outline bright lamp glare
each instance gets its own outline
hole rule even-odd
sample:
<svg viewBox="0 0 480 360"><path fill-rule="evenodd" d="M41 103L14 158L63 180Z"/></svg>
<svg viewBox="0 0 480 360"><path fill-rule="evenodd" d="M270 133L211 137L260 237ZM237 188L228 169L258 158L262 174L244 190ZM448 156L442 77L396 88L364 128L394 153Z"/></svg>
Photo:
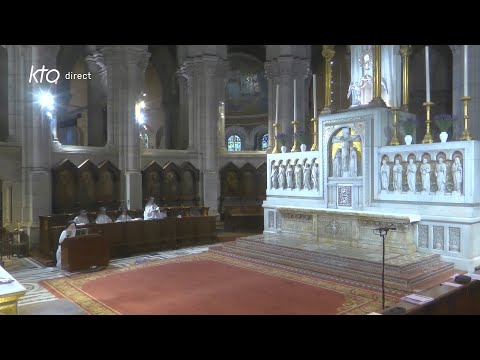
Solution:
<svg viewBox="0 0 480 360"><path fill-rule="evenodd" d="M39 102L42 108L48 109L48 110L52 111L54 107L54 99L53 95L47 92L48 93L41 93L39 96Z"/></svg>
<svg viewBox="0 0 480 360"><path fill-rule="evenodd" d="M49 118L52 118L53 115L51 111L47 111L46 114Z"/></svg>
<svg viewBox="0 0 480 360"><path fill-rule="evenodd" d="M139 113L141 114L138 114L137 121L139 124L144 124L145 121L145 117L143 113Z"/></svg>
<svg viewBox="0 0 480 360"><path fill-rule="evenodd" d="M140 104L140 108L143 109L144 109L146 105L145 102L146 101L141 101Z"/></svg>

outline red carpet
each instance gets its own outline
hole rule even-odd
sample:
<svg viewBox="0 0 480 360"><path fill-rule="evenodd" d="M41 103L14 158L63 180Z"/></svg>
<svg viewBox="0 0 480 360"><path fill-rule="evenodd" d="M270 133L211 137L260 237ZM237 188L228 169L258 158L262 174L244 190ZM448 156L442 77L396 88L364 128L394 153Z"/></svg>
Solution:
<svg viewBox="0 0 480 360"><path fill-rule="evenodd" d="M371 291L339 284L215 254L205 253L203 254L153 262L124 269L116 269L44 281L44 285L52 291L73 301L92 314L335 314L363 314L380 309L381 295Z"/></svg>

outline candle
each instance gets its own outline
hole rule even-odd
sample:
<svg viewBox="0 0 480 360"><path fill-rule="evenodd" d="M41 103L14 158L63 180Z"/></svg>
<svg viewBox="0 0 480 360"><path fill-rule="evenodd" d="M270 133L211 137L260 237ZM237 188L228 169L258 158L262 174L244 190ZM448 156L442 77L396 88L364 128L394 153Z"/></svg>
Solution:
<svg viewBox="0 0 480 360"><path fill-rule="evenodd" d="M313 94L314 118L315 120L317 117L317 100L316 83L316 76L317 75L313 74Z"/></svg>
<svg viewBox="0 0 480 360"><path fill-rule="evenodd" d="M278 115L279 99L279 84L277 84L276 87L276 102L275 119L275 123L279 124L278 123Z"/></svg>
<svg viewBox="0 0 480 360"><path fill-rule="evenodd" d="M468 45L464 45L464 96L467 97L468 95Z"/></svg>
<svg viewBox="0 0 480 360"><path fill-rule="evenodd" d="M294 116L293 120L296 121L296 79L294 79L293 89L294 91L294 102L293 104Z"/></svg>
<svg viewBox="0 0 480 360"><path fill-rule="evenodd" d="M427 45L425 48L425 59L426 79L426 102L430 102L430 83L429 64L429 48Z"/></svg>

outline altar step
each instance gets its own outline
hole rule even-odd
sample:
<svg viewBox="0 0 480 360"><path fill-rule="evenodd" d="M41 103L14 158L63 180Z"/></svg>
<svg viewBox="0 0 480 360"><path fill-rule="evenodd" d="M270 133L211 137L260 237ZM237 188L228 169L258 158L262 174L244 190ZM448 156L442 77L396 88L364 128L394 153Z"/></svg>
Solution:
<svg viewBox="0 0 480 360"><path fill-rule="evenodd" d="M263 241L263 235L243 237L231 242L227 242L220 245L210 246L209 251L225 255L244 257L276 266L286 267L291 270L316 274L324 274L362 283L368 286L381 287L382 281L382 267L381 254L373 254L370 250L367 254L364 249L357 249L336 247L313 251L274 244ZM385 264L385 287L391 289L410 292L420 290L446 280L454 273L454 265L440 260L440 256L436 254L422 254L417 253L409 255L388 255Z"/></svg>

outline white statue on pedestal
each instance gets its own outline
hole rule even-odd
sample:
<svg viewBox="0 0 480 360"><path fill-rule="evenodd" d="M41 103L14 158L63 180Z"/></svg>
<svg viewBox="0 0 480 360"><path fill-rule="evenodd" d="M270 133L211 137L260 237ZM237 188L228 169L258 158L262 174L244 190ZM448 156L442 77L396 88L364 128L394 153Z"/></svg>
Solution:
<svg viewBox="0 0 480 360"><path fill-rule="evenodd" d="M415 192L416 186L416 178L417 166L414 162L412 158L411 159L410 157L409 162L407 169L407 179L408 183L409 191L414 192Z"/></svg>
<svg viewBox="0 0 480 360"><path fill-rule="evenodd" d="M315 163L312 172L312 176L313 188L317 190L318 190L318 185L319 170L318 165L319 164Z"/></svg>
<svg viewBox="0 0 480 360"><path fill-rule="evenodd" d="M293 167L290 163L289 165L288 163L286 171L286 176L287 188L293 189L293 174L294 172Z"/></svg>
<svg viewBox="0 0 480 360"><path fill-rule="evenodd" d="M281 164L280 167L278 177L278 182L280 190L285 188L286 178L286 172L285 165Z"/></svg>
<svg viewBox="0 0 480 360"><path fill-rule="evenodd" d="M350 176L354 177L358 176L357 170L358 172L357 165L357 152L355 147L351 147L350 150L350 164L349 166Z"/></svg>
<svg viewBox="0 0 480 360"><path fill-rule="evenodd" d="M431 167L430 165L427 158L423 158L423 162L420 168L422 179L422 191L430 192L430 185L431 187L430 178Z"/></svg>
<svg viewBox="0 0 480 360"><path fill-rule="evenodd" d="M275 165L272 166L271 184L272 188L277 189L278 187L278 167Z"/></svg>
<svg viewBox="0 0 480 360"><path fill-rule="evenodd" d="M442 161L444 161L443 157L438 158L438 163L436 167L436 172L435 172L437 183L438 188L438 192L445 192L446 186L446 175L447 169L446 164Z"/></svg>
<svg viewBox="0 0 480 360"><path fill-rule="evenodd" d="M461 163L459 157L455 157L454 162L452 165L452 175L454 188L453 191L456 192L461 193L461 186L463 179L463 171Z"/></svg>
<svg viewBox="0 0 480 360"><path fill-rule="evenodd" d="M352 106L365 105L369 103L373 97L373 72L374 58L372 45L351 45L351 82L348 91L347 97L351 99ZM382 92L381 96L389 107L397 105L401 103L401 73L401 57L399 53L399 45L381 45L381 63L382 77L381 82Z"/></svg>
<svg viewBox="0 0 480 360"><path fill-rule="evenodd" d="M388 191L389 187L390 171L390 167L387 163L387 160L385 159L382 160L381 173L381 190L385 190Z"/></svg>
<svg viewBox="0 0 480 360"><path fill-rule="evenodd" d="M297 166L295 169L295 174L296 188L300 190L302 189L302 166L301 164L297 164Z"/></svg>
<svg viewBox="0 0 480 360"><path fill-rule="evenodd" d="M394 182L393 180L394 189L395 191L400 192L402 191L403 169L403 168L401 164L400 163L399 159L395 159L395 165L393 166Z"/></svg>
<svg viewBox="0 0 480 360"><path fill-rule="evenodd" d="M342 172L341 169L341 149L337 149L337 150L334 157L333 164L333 177L341 177Z"/></svg>
<svg viewBox="0 0 480 360"><path fill-rule="evenodd" d="M303 184L305 189L309 190L312 188L311 185L311 168L310 164L306 163L304 168L303 171Z"/></svg>

